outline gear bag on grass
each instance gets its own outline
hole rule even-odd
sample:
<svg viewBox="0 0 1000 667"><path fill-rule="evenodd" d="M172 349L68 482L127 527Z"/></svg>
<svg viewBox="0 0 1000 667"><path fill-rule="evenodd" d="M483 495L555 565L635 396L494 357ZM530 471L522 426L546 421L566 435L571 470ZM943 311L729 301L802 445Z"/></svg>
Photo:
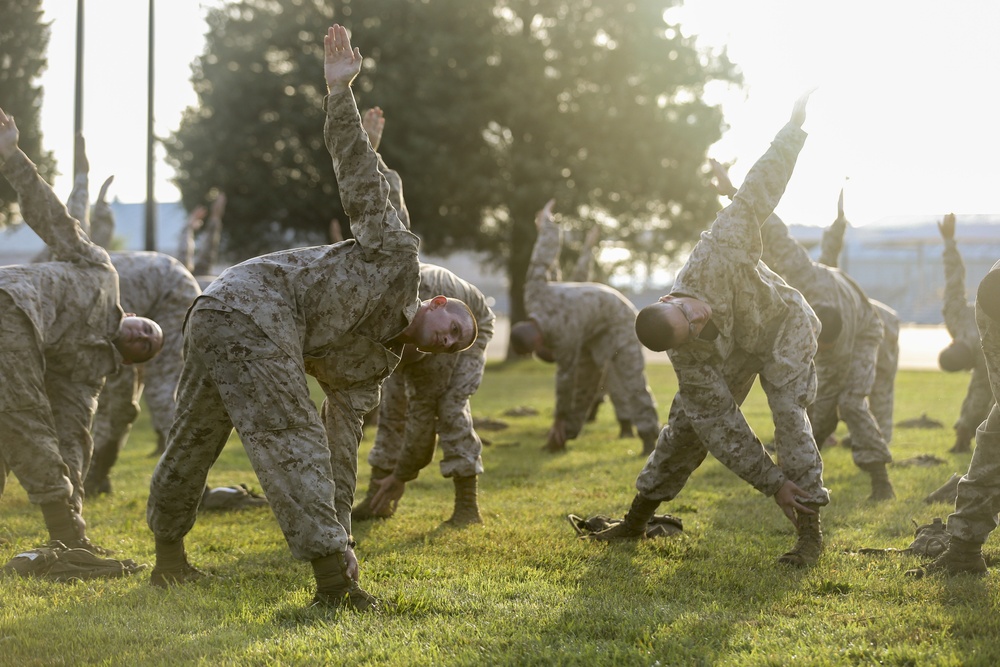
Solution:
<svg viewBox="0 0 1000 667"><path fill-rule="evenodd" d="M227 511L268 505L267 498L249 489L245 483L237 486L213 487L206 487L198 511Z"/></svg>
<svg viewBox="0 0 1000 667"><path fill-rule="evenodd" d="M938 517L928 524L920 525L913 521L916 527L914 539L906 549L897 549L861 548L858 553L869 555L898 554L910 554L922 557L935 558L943 553L947 548L950 541L950 535L946 529L946 523Z"/></svg>
<svg viewBox="0 0 1000 667"><path fill-rule="evenodd" d="M567 518L579 537L585 537L604 530L621 523L623 519L613 518L603 515L598 515L585 519L574 514L568 514ZM646 536L649 538L670 536L683 531L682 519L672 515L666 514L655 514L648 520L646 528Z"/></svg>
<svg viewBox="0 0 1000 667"><path fill-rule="evenodd" d="M131 575L147 567L130 559L121 560L99 557L86 550L77 548L70 549L57 540L43 546L18 554L0 569L3 576L37 577L58 581L85 580L99 578L117 578Z"/></svg>

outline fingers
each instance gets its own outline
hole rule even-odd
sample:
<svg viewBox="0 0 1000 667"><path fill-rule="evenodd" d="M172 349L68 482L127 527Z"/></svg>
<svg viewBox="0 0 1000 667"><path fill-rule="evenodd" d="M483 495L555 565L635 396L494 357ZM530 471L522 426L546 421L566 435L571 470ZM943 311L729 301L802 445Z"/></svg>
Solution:
<svg viewBox="0 0 1000 667"><path fill-rule="evenodd" d="M114 175L111 175L105 180L100 189L98 197L98 201L102 202L105 201L107 192L114 179Z"/></svg>

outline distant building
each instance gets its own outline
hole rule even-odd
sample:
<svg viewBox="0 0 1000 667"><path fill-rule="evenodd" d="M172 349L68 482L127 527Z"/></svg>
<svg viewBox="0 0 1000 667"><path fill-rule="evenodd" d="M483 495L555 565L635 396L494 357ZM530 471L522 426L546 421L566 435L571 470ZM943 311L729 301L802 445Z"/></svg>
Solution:
<svg viewBox="0 0 1000 667"><path fill-rule="evenodd" d="M870 297L883 302L896 310L904 322L923 324L940 324L945 272L941 256L943 246L937 225L942 215L892 216L861 227L848 227L840 266L858 282ZM978 284L1000 256L1000 214L957 215L956 239L967 271L966 290L971 301ZM509 280L502 269L490 263L484 253L456 252L445 256L425 255L422 260L444 266L475 285L490 299L498 315L509 315ZM125 250L142 250L145 246L145 204L113 202L111 206L116 218L116 238ZM0 233L0 265L28 262L45 246L29 227L21 225ZM188 216L179 202L157 204L156 250L173 255L177 252L180 232ZM823 227L792 225L789 231L817 257ZM654 302L671 288L669 284L637 292L618 286L639 308Z"/></svg>

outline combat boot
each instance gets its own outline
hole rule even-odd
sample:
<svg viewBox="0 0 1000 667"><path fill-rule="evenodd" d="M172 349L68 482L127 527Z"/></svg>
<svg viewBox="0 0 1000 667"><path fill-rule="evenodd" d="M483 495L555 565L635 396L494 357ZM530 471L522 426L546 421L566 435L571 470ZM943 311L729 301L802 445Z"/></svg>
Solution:
<svg viewBox="0 0 1000 667"><path fill-rule="evenodd" d="M905 571L905 575L917 578L921 578L926 575L937 574L953 575L962 574L984 575L987 571L987 567L981 551L982 543L965 540L951 536L947 550L936 559L920 567Z"/></svg>
<svg viewBox="0 0 1000 667"><path fill-rule="evenodd" d="M103 556L110 555L114 552L92 543L86 536L86 524L83 518L68 501L58 501L51 503L44 503L40 505L45 523L49 533L50 541L59 541L68 548L81 548L93 554Z"/></svg>
<svg viewBox="0 0 1000 667"><path fill-rule="evenodd" d="M969 453L971 450L971 441L974 433L959 425L955 430L956 437L953 446L949 449L949 453Z"/></svg>
<svg viewBox="0 0 1000 667"><path fill-rule="evenodd" d="M633 425L630 419L618 419L619 427L619 432L618 439L626 439L634 437Z"/></svg>
<svg viewBox="0 0 1000 667"><path fill-rule="evenodd" d="M796 512L797 534L797 541L793 548L778 558L778 562L796 567L805 567L815 565L822 550L822 536L819 507L814 505L806 505L811 509L816 510L815 514Z"/></svg>
<svg viewBox="0 0 1000 667"><path fill-rule="evenodd" d="M954 504L957 498L959 480L963 477L958 473L953 473L949 480L940 487L925 497L924 502L929 504L937 502L942 502L950 504Z"/></svg>
<svg viewBox="0 0 1000 667"><path fill-rule="evenodd" d="M885 501L895 499L895 495L893 487L889 479L885 463L875 463L862 466L862 470L868 472L871 477L871 486L872 492L868 499L870 501Z"/></svg>
<svg viewBox="0 0 1000 667"><path fill-rule="evenodd" d="M187 559L183 539L176 541L168 541L156 539L155 543L156 561L150 577L150 584L162 588L166 588L171 585L190 583L203 579L209 576L191 565Z"/></svg>
<svg viewBox="0 0 1000 667"><path fill-rule="evenodd" d="M317 584L317 588L313 601L314 605L319 604L337 608L342 607L350 608L359 611L377 611L379 606L379 600L364 590L360 586L347 572L347 561L345 552L337 552L311 561Z"/></svg>
<svg viewBox="0 0 1000 667"><path fill-rule="evenodd" d="M463 477L457 476L453 478L455 491L455 501L453 514L445 523L453 527L461 527L472 524L483 523L478 504L477 475Z"/></svg>
<svg viewBox="0 0 1000 667"><path fill-rule="evenodd" d="M372 510L371 503L374 497L380 488L379 482L390 475L393 471L386 469L373 466L372 468L370 482L365 496L361 502L352 509L351 517L352 521L365 521L380 518L390 518L394 513L394 508L391 506L377 513Z"/></svg>
<svg viewBox="0 0 1000 667"><path fill-rule="evenodd" d="M602 541L610 541L642 539L646 537L647 524L654 514L661 501L649 499L637 493L633 500L630 508L622 521L604 530L592 534L587 538Z"/></svg>

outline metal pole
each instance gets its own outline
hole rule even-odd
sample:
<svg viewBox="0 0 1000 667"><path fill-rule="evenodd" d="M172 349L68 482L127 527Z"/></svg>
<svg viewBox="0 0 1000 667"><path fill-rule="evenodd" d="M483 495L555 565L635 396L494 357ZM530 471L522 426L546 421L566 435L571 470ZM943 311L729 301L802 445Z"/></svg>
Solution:
<svg viewBox="0 0 1000 667"><path fill-rule="evenodd" d="M149 0L148 60L147 135L146 194L145 219L145 250L150 251L156 251L156 205L154 187L154 128L153 124L154 116L154 19L155 15L154 0Z"/></svg>
<svg viewBox="0 0 1000 667"><path fill-rule="evenodd" d="M76 51L75 76L75 95L74 118L74 136L82 132L83 110L83 69L84 51L83 47L84 43L84 0L77 0Z"/></svg>

